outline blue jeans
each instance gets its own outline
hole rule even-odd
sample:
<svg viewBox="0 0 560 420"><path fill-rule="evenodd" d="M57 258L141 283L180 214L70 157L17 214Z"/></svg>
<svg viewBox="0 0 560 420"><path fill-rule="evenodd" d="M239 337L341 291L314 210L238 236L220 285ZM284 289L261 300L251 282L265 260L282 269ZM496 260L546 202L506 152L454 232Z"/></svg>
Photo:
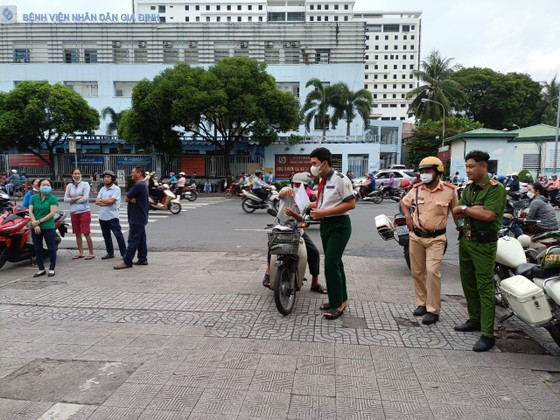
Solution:
<svg viewBox="0 0 560 420"><path fill-rule="evenodd" d="M124 237L122 233L120 223L118 218L114 218L106 221L104 220L99 220L100 225L105 243L106 249L108 255L114 255L114 248L111 233L112 231L116 239L120 253L123 258L126 253L126 245Z"/></svg>
<svg viewBox="0 0 560 420"><path fill-rule="evenodd" d="M138 253L138 260L142 261L147 260L147 241L145 229L145 225L141 225L129 224L128 247L126 253L124 257L124 261L127 266L132 266L132 261L137 250Z"/></svg>
<svg viewBox="0 0 560 420"><path fill-rule="evenodd" d="M49 254L50 263L49 264L49 269L54 271L56 264L56 257L57 253L56 240L56 229L48 229L44 230L41 230L41 234L36 235L33 229L31 232L35 250L37 265L40 271L45 269L44 263L43 250L43 238L45 240Z"/></svg>

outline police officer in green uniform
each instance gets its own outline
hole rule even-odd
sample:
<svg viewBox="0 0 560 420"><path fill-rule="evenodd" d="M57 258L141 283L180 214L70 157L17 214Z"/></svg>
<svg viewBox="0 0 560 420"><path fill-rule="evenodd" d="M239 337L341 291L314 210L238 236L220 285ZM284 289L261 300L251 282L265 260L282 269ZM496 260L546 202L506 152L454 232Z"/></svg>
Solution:
<svg viewBox="0 0 560 420"><path fill-rule="evenodd" d="M506 191L502 184L489 178L488 173L488 153L480 151L472 151L465 156L467 177L471 182L465 187L458 205L453 210L454 215L465 223L460 227L459 256L461 282L466 299L469 318L464 324L456 326L455 330L460 332L481 331L482 335L474 346L472 351L479 352L487 351L494 347L495 341L493 330L495 311L494 265L496 256L498 235L506 202Z"/></svg>

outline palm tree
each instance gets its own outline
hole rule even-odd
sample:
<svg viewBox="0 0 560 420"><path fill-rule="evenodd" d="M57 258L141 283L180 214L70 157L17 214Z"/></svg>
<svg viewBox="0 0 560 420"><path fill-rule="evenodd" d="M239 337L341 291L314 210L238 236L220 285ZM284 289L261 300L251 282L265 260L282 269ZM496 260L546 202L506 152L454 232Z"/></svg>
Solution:
<svg viewBox="0 0 560 420"><path fill-rule="evenodd" d="M557 114L558 98L560 95L560 83L556 82L557 75L556 74L550 83L544 82L541 84L543 85L542 98L543 99L541 108L538 111L540 118L541 122L546 123L550 125L556 125Z"/></svg>
<svg viewBox="0 0 560 420"><path fill-rule="evenodd" d="M332 87L327 84L323 84L318 78L312 78L307 82L305 87L313 86L314 90L307 95L302 111L305 115L304 120L305 126L307 131L310 131L310 125L315 117L319 123L323 131L323 137L326 137L326 131L329 125L329 117L328 110L331 103Z"/></svg>
<svg viewBox="0 0 560 420"><path fill-rule="evenodd" d="M108 116L110 117L110 121L107 125L106 134L111 135L118 131L119 123L121 117L124 112L116 112L112 107L106 107L101 110L102 119L104 119Z"/></svg>
<svg viewBox="0 0 560 420"><path fill-rule="evenodd" d="M408 93L407 98L414 98L409 108L415 113L417 118L437 120L443 118L443 110L439 104L432 102L422 102L422 99L427 99L441 103L447 115L451 109L451 104L457 100L464 98L464 94L459 83L451 79L451 75L460 68L460 65L450 65L454 58L445 58L441 57L438 51L434 50L430 54L421 64L421 69L413 72L424 84L414 89Z"/></svg>
<svg viewBox="0 0 560 420"><path fill-rule="evenodd" d="M373 102L372 95L367 89L361 89L355 92L351 91L345 83L339 82L332 86L332 92L331 105L334 109L332 117L332 124L335 128L341 118L346 120L346 136L350 136L350 128L358 113L364 122L365 128L368 127Z"/></svg>

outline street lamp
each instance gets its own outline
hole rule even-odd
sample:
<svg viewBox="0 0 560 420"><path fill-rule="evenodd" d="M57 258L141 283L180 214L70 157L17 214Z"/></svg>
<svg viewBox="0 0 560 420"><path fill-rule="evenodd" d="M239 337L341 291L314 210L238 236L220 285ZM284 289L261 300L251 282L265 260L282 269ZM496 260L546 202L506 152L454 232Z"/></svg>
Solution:
<svg viewBox="0 0 560 420"><path fill-rule="evenodd" d="M555 140L554 163L553 168L554 166L554 172L556 172L557 168L558 147L559 134L560 128L560 96L558 97L557 114L556 131Z"/></svg>
<svg viewBox="0 0 560 420"><path fill-rule="evenodd" d="M442 133L442 142L441 146L443 147L444 146L445 134L445 119L446 113L444 105L440 102L426 98L422 98L421 101L422 103L431 102L438 104L442 107L443 113Z"/></svg>

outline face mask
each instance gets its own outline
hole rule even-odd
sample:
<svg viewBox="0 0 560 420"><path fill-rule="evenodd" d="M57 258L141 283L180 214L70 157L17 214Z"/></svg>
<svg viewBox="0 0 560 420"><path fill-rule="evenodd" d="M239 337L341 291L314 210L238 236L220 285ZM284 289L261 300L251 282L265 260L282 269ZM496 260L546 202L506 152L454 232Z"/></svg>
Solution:
<svg viewBox="0 0 560 420"><path fill-rule="evenodd" d="M428 184L433 181L433 175L429 173L422 173L424 174L420 174L420 179L423 183Z"/></svg>
<svg viewBox="0 0 560 420"><path fill-rule="evenodd" d="M311 174L315 177L319 176L319 175L321 171L321 164L317 166L311 166L310 169Z"/></svg>
<svg viewBox="0 0 560 420"><path fill-rule="evenodd" d="M49 194L52 190L52 188L48 186L41 186L40 188L40 192L44 194Z"/></svg>
<svg viewBox="0 0 560 420"><path fill-rule="evenodd" d="M77 183L81 182L82 179L81 176L79 177L73 177L74 182Z"/></svg>
<svg viewBox="0 0 560 420"><path fill-rule="evenodd" d="M529 199L533 199L535 195L533 192L527 192L527 196Z"/></svg>
<svg viewBox="0 0 560 420"><path fill-rule="evenodd" d="M40 190L34 187L32 188L34 189L32 189L34 193L40 192L38 191Z"/></svg>

